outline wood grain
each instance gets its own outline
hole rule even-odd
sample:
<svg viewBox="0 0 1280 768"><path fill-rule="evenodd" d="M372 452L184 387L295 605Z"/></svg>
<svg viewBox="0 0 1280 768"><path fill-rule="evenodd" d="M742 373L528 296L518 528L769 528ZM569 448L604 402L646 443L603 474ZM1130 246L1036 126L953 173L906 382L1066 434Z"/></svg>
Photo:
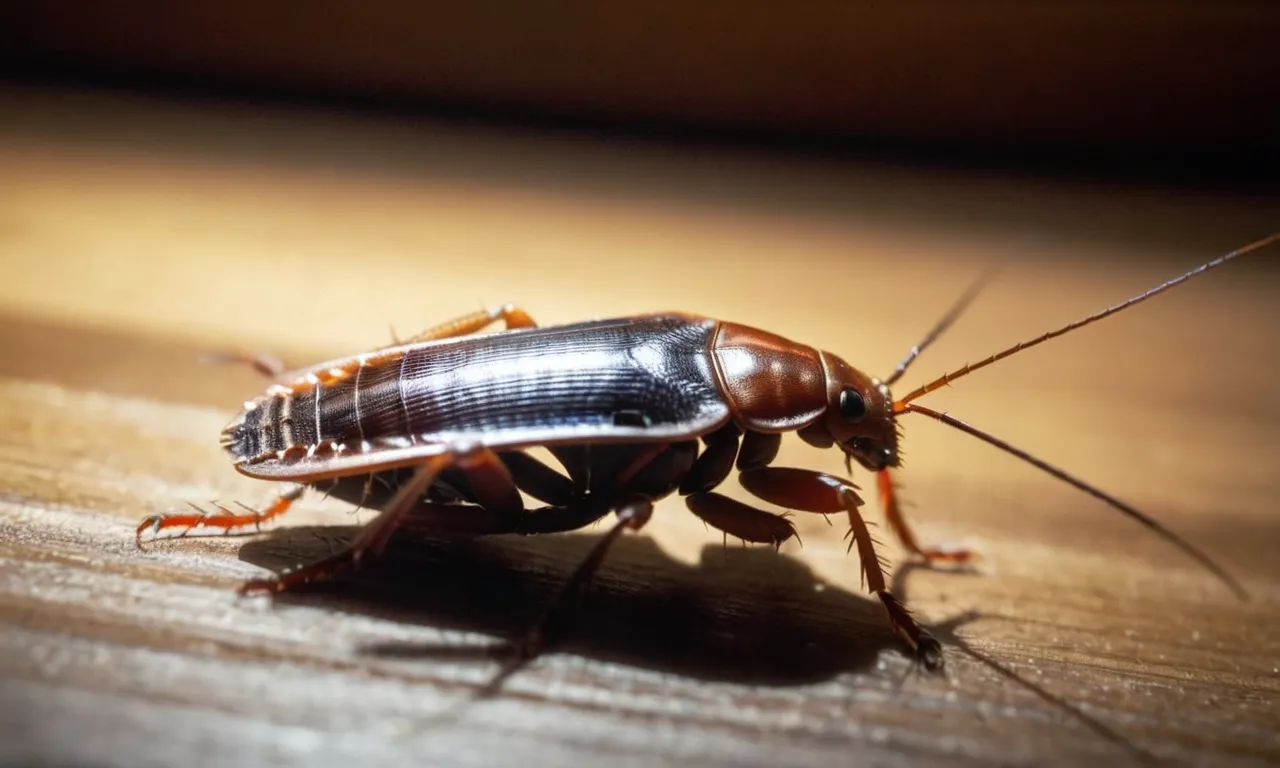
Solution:
<svg viewBox="0 0 1280 768"><path fill-rule="evenodd" d="M948 647L946 678L914 674L845 552L842 528L800 517L802 543L774 551L723 545L674 499L663 503L649 528L617 547L567 644L478 697L502 666L488 650L525 629L599 533L442 543L408 529L385 558L351 583L277 600L235 597L241 579L323 555L350 538L369 514L309 496L277 529L254 536L134 545L133 528L146 515L217 501L263 504L272 488L236 475L217 450L217 431L262 383L250 372L200 364L199 353L234 345L275 350L296 363L370 346L485 304L517 300L541 322L676 307L746 321L837 351L874 373L886 372L986 262L1008 262L977 307L912 369L912 383L1121 299L1277 227L1276 200L1182 195L725 155L323 115L12 90L0 109L0 426L0 761L57 765L386 764L555 766L614 760L636 765L1176 764L1257 765L1280 763L1280 587L1278 340L1276 253L1243 260L1135 310L965 380L929 400L1133 501L1218 557L1251 591L1244 604L1171 548L1087 497L940 425L905 422L907 510L926 539L973 543L985 554L981 575L896 568L896 588ZM837 471L840 459L788 441L781 462ZM901 564L901 549L884 533L885 556Z"/></svg>

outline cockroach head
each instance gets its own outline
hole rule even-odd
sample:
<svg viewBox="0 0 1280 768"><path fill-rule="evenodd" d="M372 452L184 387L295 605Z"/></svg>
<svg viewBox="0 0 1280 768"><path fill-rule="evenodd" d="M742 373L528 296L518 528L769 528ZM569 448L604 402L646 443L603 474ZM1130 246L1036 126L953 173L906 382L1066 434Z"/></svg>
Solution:
<svg viewBox="0 0 1280 768"><path fill-rule="evenodd" d="M878 471L899 465L898 434L893 411L893 400L887 385L858 371L837 356L824 352L821 356L826 376L828 401L825 417L798 432L800 437L810 444L825 448L835 444L851 459L870 471Z"/></svg>

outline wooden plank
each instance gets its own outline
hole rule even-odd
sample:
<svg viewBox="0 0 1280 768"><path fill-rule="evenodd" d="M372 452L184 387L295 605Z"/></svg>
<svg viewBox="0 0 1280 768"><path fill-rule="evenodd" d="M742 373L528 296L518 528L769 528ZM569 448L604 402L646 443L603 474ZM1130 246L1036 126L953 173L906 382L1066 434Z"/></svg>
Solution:
<svg viewBox="0 0 1280 768"><path fill-rule="evenodd" d="M616 760L633 764L770 765L1132 762L1146 755L1177 763L1250 765L1279 762L1276 658L1280 648L1277 444L1275 254L1241 262L1097 327L958 384L930 400L1123 495L1219 557L1252 593L1243 604L1175 551L1086 497L939 425L905 422L909 510L925 538L976 543L986 572L963 576L897 567L894 585L949 647L946 679L913 674L875 603L863 593L839 527L799 517L802 544L770 551L728 546L670 499L643 535L625 538L600 578L566 647L514 673L492 697L475 699L500 668L485 649L524 630L599 533L444 543L407 530L384 560L352 583L274 601L233 594L242 579L324 555L350 538L368 514L310 497L276 529L255 536L134 546L133 528L145 515L216 501L263 504L272 489L236 475L218 452L217 430L261 383L251 372L200 365L198 354L236 342L281 351L297 362L384 342L388 322L406 331L493 301L520 300L541 322L675 306L746 320L834 350L879 373L888 369L985 261L1025 250L988 225L1012 215L1006 207L974 225L909 226L910 199L893 214L844 222L800 191L815 172L778 165L704 171L707 186L735 192L667 195L660 184L602 189L571 174L528 187L497 169L469 174L383 163L436 141L537 166L520 140L406 133L339 123L278 126L299 149L287 163L246 158L234 148L279 140L273 129L211 120L209 133L189 132L167 107L120 105L94 114L102 136L136 134L133 143L9 127L0 150L9 181L0 191L0 251L8 268L0 302L0 761L103 765L387 763L545 766ZM1019 205L1044 230L1076 218L1075 240L1043 239L1038 258L1015 261L959 326L913 370L914 382L1127 296L1215 254L1181 246L1170 258L1109 263L1105 255L1168 245L1141 222L1195 212L1200 240L1238 246L1274 217L1263 203L1072 191L1050 205L1015 184L972 210ZM543 157L545 168L627 168L638 178L653 157L603 161L589 149L561 146ZM322 171L327 149L380 141L380 159ZM788 441L782 462L838 471L840 459ZM858 195L860 174L820 176L832 198ZM766 189L785 198L773 207L744 202ZM900 564L902 550L885 534L885 556Z"/></svg>

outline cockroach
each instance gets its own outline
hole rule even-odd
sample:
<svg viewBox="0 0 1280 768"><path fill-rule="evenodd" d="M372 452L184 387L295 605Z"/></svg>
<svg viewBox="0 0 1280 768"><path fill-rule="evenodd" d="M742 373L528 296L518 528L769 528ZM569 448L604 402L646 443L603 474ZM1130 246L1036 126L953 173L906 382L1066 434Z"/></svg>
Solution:
<svg viewBox="0 0 1280 768"><path fill-rule="evenodd" d="M1243 598L1243 587L1207 555L1131 505L961 420L917 403L920 398L995 362L1115 314L1240 256L1280 240L1279 233L1252 243L1116 305L943 375L895 400L890 390L922 352L953 323L978 292L976 282L884 380L867 375L834 354L746 325L677 311L540 328L524 310L508 305L467 315L390 345L285 374L281 365L261 356L248 360L276 380L262 395L248 401L221 433L221 445L244 476L291 484L264 510L158 515L141 521L136 538L173 529L243 530L282 516L310 487L381 512L343 552L274 577L249 581L240 590L278 592L348 572L382 550L406 516L428 520L441 534L543 534L581 529L613 512L617 519L570 577L565 594L588 583L621 533L644 527L657 501L677 492L706 524L745 541L779 545L797 534L788 518L715 492L735 469L741 486L753 496L786 510L848 517L850 550L857 547L864 585L883 603L890 626L927 669L943 665L942 647L889 590L883 566L861 512L863 501L851 480L811 469L773 466L783 435L791 432L813 447L840 449L850 478L854 462L874 475L887 523L910 555L932 566L955 566L977 557L971 551L949 551L919 543L901 511L892 474L900 465L898 417L917 413L971 435L1097 498L1176 545ZM548 618L534 626L522 650L537 654L554 628ZM561 473L528 452L543 447L563 466ZM527 509L521 491L548 506ZM483 333L500 320L505 330Z"/></svg>

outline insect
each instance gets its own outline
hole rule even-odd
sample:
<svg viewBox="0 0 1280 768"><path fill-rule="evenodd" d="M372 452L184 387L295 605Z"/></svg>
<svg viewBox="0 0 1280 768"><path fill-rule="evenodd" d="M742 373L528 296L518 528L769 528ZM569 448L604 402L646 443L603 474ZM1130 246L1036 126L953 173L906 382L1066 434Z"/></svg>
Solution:
<svg viewBox="0 0 1280 768"><path fill-rule="evenodd" d="M623 531L643 528L658 500L677 493L691 512L714 528L749 542L779 545L797 534L789 518L716 492L733 472L748 494L789 511L846 516L865 585L882 602L890 627L928 669L943 666L942 647L888 589L884 569L862 514L863 501L851 480L824 472L774 465L783 436L791 432L813 447L839 449L851 477L854 463L876 475L878 496L890 527L909 553L935 567L966 562L977 556L969 551L947 551L918 542L900 509L892 473L900 464L898 418L917 413L965 432L1096 497L1175 544L1242 596L1242 587L1207 555L1128 504L972 425L917 403L918 399L988 365L1125 309L1246 253L1280 241L1280 232L1220 257L1131 299L958 369L895 399L889 389L976 297L977 282L884 380L865 374L831 353L738 323L676 312L540 327L522 309L509 305L467 315L391 345L285 374L282 365L261 357L251 362L277 380L224 427L221 444L241 474L291 484L266 509L152 516L140 522L136 539L174 529L242 530L280 517L311 487L381 512L343 552L272 578L247 581L241 592L278 592L350 571L383 550L398 525L411 514L446 534L543 534L581 529L613 513L617 519L569 578L564 595L587 584ZM532 655L547 645L563 604L556 602L532 630L522 650ZM563 473L528 453L543 447L562 465ZM526 509L521 492L547 505ZM501 320L503 332L481 333Z"/></svg>

